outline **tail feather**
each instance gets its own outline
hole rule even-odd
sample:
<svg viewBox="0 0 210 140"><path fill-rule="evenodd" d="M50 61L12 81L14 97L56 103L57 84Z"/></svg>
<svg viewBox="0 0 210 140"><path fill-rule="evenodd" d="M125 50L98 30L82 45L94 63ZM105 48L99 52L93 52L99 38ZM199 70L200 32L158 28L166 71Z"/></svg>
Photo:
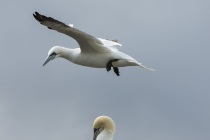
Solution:
<svg viewBox="0 0 210 140"><path fill-rule="evenodd" d="M140 63L138 65L143 68L153 71L157 71L153 69L145 66Z"/></svg>
<svg viewBox="0 0 210 140"><path fill-rule="evenodd" d="M143 68L147 69L151 71L157 71L153 69L145 66L134 59L130 60L125 60L127 61L134 64L135 66L139 66Z"/></svg>

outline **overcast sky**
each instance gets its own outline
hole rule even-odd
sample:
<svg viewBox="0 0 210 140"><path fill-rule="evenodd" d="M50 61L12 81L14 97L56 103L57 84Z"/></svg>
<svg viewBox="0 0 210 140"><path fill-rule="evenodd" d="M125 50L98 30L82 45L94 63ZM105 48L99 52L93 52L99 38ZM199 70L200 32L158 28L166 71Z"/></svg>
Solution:
<svg viewBox="0 0 210 140"><path fill-rule="evenodd" d="M0 62L1 66L0 73L0 140L93 140L92 123L97 116L108 115L115 121L117 129L114 140L129 140L133 139L140 140L206 140L210 138L210 30L210 0L204 0L114 0L99 1L95 0L59 0L36 2L31 0L25 1L1 1L0 10L1 23L0 30L0 44L1 48ZM132 56L140 62L147 66L158 70L153 72L137 67L120 68L121 76L117 77L113 71L107 73L105 69L89 68L73 64L63 59L57 59L42 67L44 61L50 48L57 45L73 48L79 47L77 43L71 38L48 29L37 22L31 15L36 11L59 20L67 24L73 23L75 27L95 36L107 39L118 39L123 45L120 50Z"/></svg>

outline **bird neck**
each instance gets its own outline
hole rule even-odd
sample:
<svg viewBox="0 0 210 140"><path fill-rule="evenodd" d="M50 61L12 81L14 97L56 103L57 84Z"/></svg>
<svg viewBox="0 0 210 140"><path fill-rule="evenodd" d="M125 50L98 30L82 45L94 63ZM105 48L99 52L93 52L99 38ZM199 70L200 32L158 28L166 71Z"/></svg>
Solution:
<svg viewBox="0 0 210 140"><path fill-rule="evenodd" d="M112 140L113 138L113 133L112 132L105 129L98 135L97 140Z"/></svg>
<svg viewBox="0 0 210 140"><path fill-rule="evenodd" d="M74 49L70 49L68 48L62 47L62 55L61 56L66 59L70 61L73 61L79 54L80 53L80 49L78 48Z"/></svg>

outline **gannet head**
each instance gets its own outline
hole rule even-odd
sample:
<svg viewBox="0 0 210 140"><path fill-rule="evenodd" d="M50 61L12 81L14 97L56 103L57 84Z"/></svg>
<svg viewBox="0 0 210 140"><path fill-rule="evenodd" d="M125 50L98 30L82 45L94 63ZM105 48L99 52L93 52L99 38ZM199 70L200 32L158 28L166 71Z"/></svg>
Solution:
<svg viewBox="0 0 210 140"><path fill-rule="evenodd" d="M59 46L55 46L53 47L48 51L48 55L44 63L43 62L43 67L45 65L50 61L58 57L62 57L64 52L64 48Z"/></svg>
<svg viewBox="0 0 210 140"><path fill-rule="evenodd" d="M104 139L108 139L110 138L111 140L115 132L115 124L114 122L110 117L106 116L100 116L96 118L93 124L94 133L93 138L93 140L97 140L97 139L99 140L98 136L99 137L101 136L100 140L101 139L103 139L102 137L106 137ZM103 136L102 134L103 132Z"/></svg>

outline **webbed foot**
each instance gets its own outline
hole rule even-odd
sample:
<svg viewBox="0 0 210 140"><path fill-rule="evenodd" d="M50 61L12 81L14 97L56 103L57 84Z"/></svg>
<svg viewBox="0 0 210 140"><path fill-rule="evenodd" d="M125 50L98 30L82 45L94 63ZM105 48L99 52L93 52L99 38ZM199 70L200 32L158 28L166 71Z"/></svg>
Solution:
<svg viewBox="0 0 210 140"><path fill-rule="evenodd" d="M118 67L113 67L114 71L117 76L121 76L120 75L119 72L120 74Z"/></svg>

